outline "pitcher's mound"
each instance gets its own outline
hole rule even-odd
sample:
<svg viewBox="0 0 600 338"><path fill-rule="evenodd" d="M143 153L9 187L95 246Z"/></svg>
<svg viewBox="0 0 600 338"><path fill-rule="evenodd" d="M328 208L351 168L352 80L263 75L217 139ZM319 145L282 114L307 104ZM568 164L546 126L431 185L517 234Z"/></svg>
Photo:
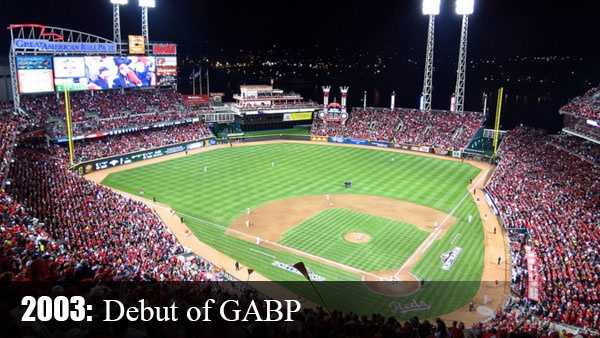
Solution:
<svg viewBox="0 0 600 338"><path fill-rule="evenodd" d="M349 242L354 243L362 244L367 243L371 240L371 236L367 234L358 232L350 232L344 235L344 239Z"/></svg>

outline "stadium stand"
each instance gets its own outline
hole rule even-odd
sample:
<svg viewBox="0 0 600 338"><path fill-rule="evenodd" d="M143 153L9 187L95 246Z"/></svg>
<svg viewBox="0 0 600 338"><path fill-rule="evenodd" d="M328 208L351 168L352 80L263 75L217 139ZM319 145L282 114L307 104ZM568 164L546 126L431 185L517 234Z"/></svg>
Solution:
<svg viewBox="0 0 600 338"><path fill-rule="evenodd" d="M75 143L75 162L83 162L100 158L124 154L161 147L169 145L204 139L213 135L204 123L198 122L189 124L172 126L157 129L145 130L124 134L80 141Z"/></svg>
<svg viewBox="0 0 600 338"><path fill-rule="evenodd" d="M76 92L71 95L73 130L74 135L105 132L117 129L134 128L140 128L153 124L180 121L193 118L198 116L198 109L192 109L184 104L182 95L171 89L154 89L150 90L123 91ZM66 130L64 108L64 98L53 95L39 95L35 96L24 96L22 102L24 109L35 117L40 125L46 125L51 136L57 137L66 135Z"/></svg>
<svg viewBox="0 0 600 338"><path fill-rule="evenodd" d="M0 273L8 272L13 280L55 281L69 276L76 279L121 280L222 280L226 276L204 259L187 253L154 212L143 204L117 194L108 189L95 184L70 171L59 154L57 147L35 146L18 146L14 152L15 161L10 168L10 184L6 186L10 196L3 190L0 194L0 209L2 216L2 242Z"/></svg>
<svg viewBox="0 0 600 338"><path fill-rule="evenodd" d="M589 89L584 95L575 98L571 100L568 104L564 106L560 109L561 113L565 114L569 114L579 118L585 119L600 120L600 86Z"/></svg>
<svg viewBox="0 0 600 338"><path fill-rule="evenodd" d="M413 109L398 109L392 110L381 108L354 108L346 124L334 123L325 124L321 119L315 119L311 133L316 136L348 137L374 141L394 142L400 144L419 146L427 146L441 148L448 150L464 148L483 122L483 115L479 113L467 112L461 114L442 111L425 112Z"/></svg>
<svg viewBox="0 0 600 338"><path fill-rule="evenodd" d="M503 141L500 153L501 161L491 181L486 189L497 205L502 221L509 231L513 269L513 291L519 296L505 314L499 317L493 325L511 328L527 322L534 315L546 321L565 323L587 328L600 328L600 291L598 287L600 280L600 256L598 251L600 210L600 169L597 165L598 146L593 147L571 139L566 140L563 136L551 137L539 131L525 128L519 128L509 132ZM533 268L527 264L533 256L535 263Z"/></svg>
<svg viewBox="0 0 600 338"><path fill-rule="evenodd" d="M337 312L327 313L321 309L306 309L299 319L298 333L316 337L321 332L336 332L342 335L376 336L508 336L509 332L553 336L550 322L564 323L586 328L600 328L600 256L598 252L600 208L600 146L568 135L548 135L532 129L518 128L508 133L501 147L499 165L486 190L497 205L503 223L509 230L513 270L512 290L515 295L505 309L498 311L495 319L468 329L456 322L448 328L441 319L433 323L415 318L404 323L377 315L369 317ZM22 120L6 113L11 109L3 106L0 115L0 196L0 275L3 280L23 281L94 280L151 280L188 281L224 280L230 277L202 258L186 252L154 212L145 205L88 181L68 169L63 148L25 142L17 146ZM313 135L347 137L453 149L465 147L482 123L483 117L478 113L422 112L416 109L354 109L345 125L333 123L324 125L320 119L315 119L312 130ZM186 111L176 93L164 92L174 103L163 102L159 92L142 91L139 97L128 92L74 95L74 116L81 127L80 131L115 128L188 118L195 113ZM202 122L147 130L79 142L76 147L77 160L82 161L199 139L212 135ZM49 119L60 119L60 103L52 96L25 96L29 113L44 125ZM531 270L528 259L533 255L537 258L536 270ZM276 332L290 329L274 325L269 336L277 336ZM585 117L596 108L582 110L579 100L576 111L585 111Z"/></svg>
<svg viewBox="0 0 600 338"><path fill-rule="evenodd" d="M549 143L554 146L573 155L577 156L581 159L589 162L596 166L600 166L600 146L592 142L576 137L565 134L551 135L550 138Z"/></svg>
<svg viewBox="0 0 600 338"><path fill-rule="evenodd" d="M12 153L18 132L17 128L18 126L18 119L10 115L6 114L0 114L0 186L4 182L9 166L9 162L12 157Z"/></svg>
<svg viewBox="0 0 600 338"><path fill-rule="evenodd" d="M568 131L582 137L595 140L600 142L600 127L589 124L587 120L579 118L566 114L563 117L563 130Z"/></svg>

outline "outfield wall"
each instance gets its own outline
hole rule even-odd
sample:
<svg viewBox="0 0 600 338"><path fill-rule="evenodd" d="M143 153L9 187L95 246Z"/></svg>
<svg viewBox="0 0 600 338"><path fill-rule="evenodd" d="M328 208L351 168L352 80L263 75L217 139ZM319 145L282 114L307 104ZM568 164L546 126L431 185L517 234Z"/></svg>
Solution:
<svg viewBox="0 0 600 338"><path fill-rule="evenodd" d="M77 164L70 168L82 175L88 174L95 171L111 168L136 162L155 158L208 146L216 144L216 140L211 137L183 143L175 144L158 148L151 149L120 155L98 159Z"/></svg>
<svg viewBox="0 0 600 338"><path fill-rule="evenodd" d="M425 153L429 153L460 158L462 153L461 151L453 151L440 148L425 146L418 146L402 144L398 144L390 142L380 141L372 141L347 137L337 137L311 136L312 141L334 143L336 143L369 146L383 148L392 148L405 150Z"/></svg>

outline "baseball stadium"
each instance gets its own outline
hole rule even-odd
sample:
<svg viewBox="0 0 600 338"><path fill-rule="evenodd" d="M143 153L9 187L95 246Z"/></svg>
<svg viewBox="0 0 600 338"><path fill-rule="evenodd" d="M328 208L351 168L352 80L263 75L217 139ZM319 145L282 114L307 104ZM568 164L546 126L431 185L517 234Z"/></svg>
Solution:
<svg viewBox="0 0 600 338"><path fill-rule="evenodd" d="M504 88L489 94L482 108L466 111L464 101L468 19L473 13L473 0L457 0L457 12L463 19L456 84L449 109L432 109L434 25L440 1L423 0L423 13L429 19L423 86L418 107L397 107L396 92L388 93L385 106L370 107L365 96L361 105L351 106L352 83L336 87L320 82L318 101L264 83L242 84L231 97L211 90L207 73L192 71L193 94L177 87L182 78L178 42L154 42L148 38L148 14L156 2L142 0L142 34L121 38L119 11L128 1L112 1L114 36L110 37L42 24L9 24L11 101L2 104L0 116L0 208L2 212L0 274L5 282L75 283L80 281L234 283L266 297L299 297L319 321L326 317L320 310L368 316L375 313L413 326L416 317L443 326L482 336L515 331L537 335L548 330L593 337L600 328L600 301L598 259L600 204L600 87L592 87L559 109L565 125L557 135L526 126L502 131Z"/></svg>

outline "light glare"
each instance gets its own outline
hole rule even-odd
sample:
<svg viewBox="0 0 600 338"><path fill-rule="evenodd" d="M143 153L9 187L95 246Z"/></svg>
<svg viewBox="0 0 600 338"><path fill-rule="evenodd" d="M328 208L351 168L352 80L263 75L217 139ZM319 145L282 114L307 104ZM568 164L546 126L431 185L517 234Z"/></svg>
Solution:
<svg viewBox="0 0 600 338"><path fill-rule="evenodd" d="M155 8L156 4L156 1L154 0L139 0L139 6L142 7L151 8Z"/></svg>
<svg viewBox="0 0 600 338"><path fill-rule="evenodd" d="M110 0L110 3L118 5L126 5L128 4L128 0Z"/></svg>
<svg viewBox="0 0 600 338"><path fill-rule="evenodd" d="M440 6L441 0L423 0L423 14L426 15L438 15L440 12Z"/></svg>
<svg viewBox="0 0 600 338"><path fill-rule="evenodd" d="M456 0L456 13L459 15L469 15L473 13L474 11L474 0Z"/></svg>

